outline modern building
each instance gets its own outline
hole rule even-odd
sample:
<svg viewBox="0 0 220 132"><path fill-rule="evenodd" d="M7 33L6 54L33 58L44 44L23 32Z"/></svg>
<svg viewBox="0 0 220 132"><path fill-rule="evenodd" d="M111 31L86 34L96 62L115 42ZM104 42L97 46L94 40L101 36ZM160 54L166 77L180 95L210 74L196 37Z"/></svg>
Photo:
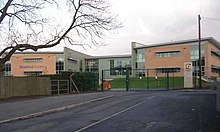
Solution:
<svg viewBox="0 0 220 132"><path fill-rule="evenodd" d="M132 42L132 68L134 69L155 69L150 71L152 72L156 72L159 76L160 73L171 72L175 72L177 76L184 76L184 63L187 62L192 62L193 67L193 76L198 76L198 62L199 56L198 39L192 39L188 40L178 41L172 42L155 44L147 45L139 44L141 43ZM213 38L211 37L207 37L209 38L203 38L201 41L201 62L202 76L205 78L210 78L219 76L220 62L220 43ZM139 70L139 72L133 71L133 75L135 75L146 74L144 70ZM139 73L142 72L144 73Z"/></svg>
<svg viewBox="0 0 220 132"><path fill-rule="evenodd" d="M5 65L5 75L8 76L18 76L35 75L54 74L58 74L62 71L84 71L85 63L85 59L88 55L72 50L66 47L64 47L64 51L62 52L18 52L13 55L10 60Z"/></svg>
<svg viewBox="0 0 220 132"><path fill-rule="evenodd" d="M94 56L84 54L65 47L63 52L29 52L15 53L11 58L5 65L5 76L20 76L31 75L54 74L58 74L62 71L74 71L81 72L85 71L90 72L99 72L100 78L103 70L104 70L105 78L115 78L124 76L128 70L129 74L133 76L142 76L153 75L157 74L158 75L169 72L175 72L176 76L184 76L184 62L192 62L193 67L193 76L198 76L198 60L199 56L198 43L198 39L192 39L188 40L178 41L172 42L146 45L135 42L132 42L131 50L132 54L122 55ZM220 62L220 43L211 37L207 38L203 38L201 42L202 75L205 78L210 78L219 76ZM146 69L153 69L148 73L146 73Z"/></svg>
<svg viewBox="0 0 220 132"><path fill-rule="evenodd" d="M5 76L18 76L37 75L54 74L58 74L62 72L63 71L84 72L84 71L91 72L99 72L101 78L102 70L106 70L105 75L110 78L120 77L121 76L125 74L125 70L127 69L131 69L131 55L124 55L102 56L92 56L84 54L68 48L66 47L65 46L63 52L18 52L13 55L10 60L5 65Z"/></svg>
<svg viewBox="0 0 220 132"><path fill-rule="evenodd" d="M102 71L104 71L103 75L104 73L105 78L119 78L126 74L127 70L129 70L130 71L132 63L131 56L132 55L113 55L109 56L92 56L85 58L85 63L86 61L85 67L85 71L92 71L99 72L99 76L101 77Z"/></svg>

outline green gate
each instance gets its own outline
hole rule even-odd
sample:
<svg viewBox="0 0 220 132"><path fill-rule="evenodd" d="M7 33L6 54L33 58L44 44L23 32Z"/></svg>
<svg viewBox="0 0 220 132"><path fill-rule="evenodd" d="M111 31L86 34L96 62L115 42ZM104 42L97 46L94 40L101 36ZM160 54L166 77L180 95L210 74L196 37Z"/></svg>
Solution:
<svg viewBox="0 0 220 132"><path fill-rule="evenodd" d="M111 90L127 90L125 91L134 90L164 90L179 89L184 87L184 78L178 74L182 71L162 71L158 72L157 70L153 69L130 69L121 71L115 70L113 73L113 70L103 70L102 73L103 82L106 81L108 81L111 87Z"/></svg>

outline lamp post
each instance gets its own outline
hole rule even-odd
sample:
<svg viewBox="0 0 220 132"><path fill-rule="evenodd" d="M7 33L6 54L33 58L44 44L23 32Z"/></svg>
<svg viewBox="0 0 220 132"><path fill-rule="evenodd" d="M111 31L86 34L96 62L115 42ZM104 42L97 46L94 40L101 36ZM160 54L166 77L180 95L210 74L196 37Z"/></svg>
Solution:
<svg viewBox="0 0 220 132"><path fill-rule="evenodd" d="M198 30L199 35L198 33L199 38L198 43L199 41L199 64L198 62L199 66L199 88L202 88L202 84L201 73L201 24L200 26L201 18L199 14L198 16L198 28L199 32Z"/></svg>

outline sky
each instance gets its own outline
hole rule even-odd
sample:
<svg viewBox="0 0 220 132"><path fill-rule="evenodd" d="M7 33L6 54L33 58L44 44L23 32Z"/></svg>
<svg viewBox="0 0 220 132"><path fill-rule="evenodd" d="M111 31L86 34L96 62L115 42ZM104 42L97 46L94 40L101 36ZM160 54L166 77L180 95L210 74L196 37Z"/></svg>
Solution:
<svg viewBox="0 0 220 132"><path fill-rule="evenodd" d="M212 37L220 42L220 7L219 9L220 1L218 0L134 0L107 0L112 5L111 8L112 13L118 16L118 20L122 23L123 27L117 30L117 33L113 34L105 41L108 46L90 48L86 46L86 50L80 46L60 45L53 50L62 49L61 46L66 46L72 49L91 55L106 55L123 54L127 54L131 53L131 42L138 42L146 45L167 42L183 40L192 39L198 38L198 14L200 14L202 18L201 21L201 31L202 37Z"/></svg>

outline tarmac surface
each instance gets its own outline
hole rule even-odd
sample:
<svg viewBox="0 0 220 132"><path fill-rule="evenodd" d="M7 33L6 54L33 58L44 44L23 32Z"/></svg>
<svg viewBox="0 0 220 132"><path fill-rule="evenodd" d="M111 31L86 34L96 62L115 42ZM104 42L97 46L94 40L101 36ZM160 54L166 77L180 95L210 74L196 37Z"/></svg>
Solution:
<svg viewBox="0 0 220 132"><path fill-rule="evenodd" d="M154 131L158 132L163 131L171 132L182 131L209 132L220 132L220 113L216 111L216 95L215 91L205 90L201 91L187 90L188 91L180 90L178 91L147 91L133 92L135 91L128 92L120 91L108 92L90 93L73 95L69 95L45 97L34 99L30 99L18 101L0 101L0 131L53 131L95 131L93 132L102 131L108 132L117 131Z"/></svg>

